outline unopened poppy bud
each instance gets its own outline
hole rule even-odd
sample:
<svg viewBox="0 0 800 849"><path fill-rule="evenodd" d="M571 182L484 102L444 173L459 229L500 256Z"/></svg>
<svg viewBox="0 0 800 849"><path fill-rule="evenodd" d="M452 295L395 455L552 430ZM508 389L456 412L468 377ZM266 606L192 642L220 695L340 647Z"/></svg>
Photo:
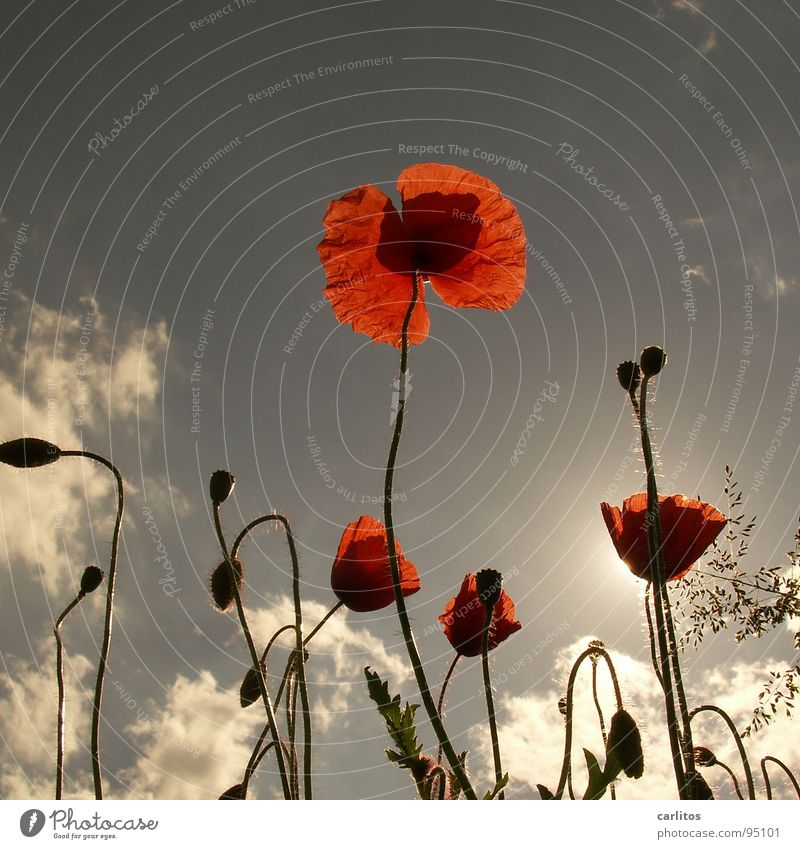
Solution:
<svg viewBox="0 0 800 849"><path fill-rule="evenodd" d="M643 349L640 357L641 371L646 377L652 377L660 373L661 369L668 363L668 358L663 349L658 346L648 346Z"/></svg>
<svg viewBox="0 0 800 849"><path fill-rule="evenodd" d="M243 785L240 783L229 787L219 798L219 800L244 800Z"/></svg>
<svg viewBox="0 0 800 849"><path fill-rule="evenodd" d="M644 769L644 763L640 732L635 721L627 711L619 710L613 715L607 741L607 756L615 756L627 777L637 779L642 776Z"/></svg>
<svg viewBox="0 0 800 849"><path fill-rule="evenodd" d="M233 490L235 483L235 476L226 470L217 470L211 476L209 488L211 500L214 505L218 505L227 500Z"/></svg>
<svg viewBox="0 0 800 849"><path fill-rule="evenodd" d="M559 698L558 703L558 708L561 715L566 719L567 713L567 698L565 694Z"/></svg>
<svg viewBox="0 0 800 849"><path fill-rule="evenodd" d="M502 589L502 575L498 571L491 569L485 569L476 573L476 586L479 598L487 610L492 611L500 600Z"/></svg>
<svg viewBox="0 0 800 849"><path fill-rule="evenodd" d="M229 567L227 561L222 561L211 574L210 587L212 597L217 608L223 612L229 609L235 598L235 591L231 580ZM243 564L237 559L231 560L236 578L236 587L241 590L243 572Z"/></svg>
<svg viewBox="0 0 800 849"><path fill-rule="evenodd" d="M623 389L628 392L634 392L639 386L641 375L639 365L631 361L625 361L618 366L616 374L619 382Z"/></svg>
<svg viewBox="0 0 800 849"><path fill-rule="evenodd" d="M88 595L98 588L102 582L104 577L103 571L94 565L90 565L85 569L80 581L80 591L81 595Z"/></svg>
<svg viewBox="0 0 800 849"><path fill-rule="evenodd" d="M240 703L242 708L247 708L261 698L261 692L259 678L255 666L252 666L245 675L240 690ZM266 668L264 663L260 663L262 675L266 675Z"/></svg>
<svg viewBox="0 0 800 849"><path fill-rule="evenodd" d="M27 437L13 440L0 445L0 462L19 468L31 468L40 467L54 462L61 457L61 449L52 443L38 438Z"/></svg>
<svg viewBox="0 0 800 849"><path fill-rule="evenodd" d="M717 759L713 752L707 748L702 746L698 746L693 748L693 755L694 761L698 766L707 767L711 767L717 764Z"/></svg>

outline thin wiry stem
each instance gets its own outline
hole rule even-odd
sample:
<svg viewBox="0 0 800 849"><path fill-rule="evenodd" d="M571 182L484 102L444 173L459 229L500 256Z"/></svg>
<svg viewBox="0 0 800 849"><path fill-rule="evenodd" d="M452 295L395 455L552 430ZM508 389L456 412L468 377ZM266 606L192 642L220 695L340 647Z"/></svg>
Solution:
<svg viewBox="0 0 800 849"><path fill-rule="evenodd" d="M278 728L269 694L260 662L247 621L239 589L236 572L233 566L226 544L219 511L219 504L215 503L213 507L214 524L220 546L226 563L240 623L250 654L251 659L257 678L260 693L274 741L277 744L275 750L285 800L292 798L291 791L286 771L286 766L278 732Z"/></svg>
<svg viewBox="0 0 800 849"><path fill-rule="evenodd" d="M294 538L289 521L284 515L274 513L256 518L244 527L235 540L231 550L231 558L236 559L239 547L244 539L251 530L260 524L270 521L277 521L283 525L286 535L292 566L292 578L293 600L295 615L296 649L295 655L297 659L296 671L303 717L304 748L303 761L303 783L305 799L313 798L312 779L312 740L311 717L305 670L305 658L302 623L302 611L300 589L299 562Z"/></svg>
<svg viewBox="0 0 800 849"><path fill-rule="evenodd" d="M739 784L736 776L732 769L725 763L718 759L715 764L727 772L733 784L735 792L739 800L745 800L741 792Z"/></svg>
<svg viewBox="0 0 800 849"><path fill-rule="evenodd" d="M400 382L394 432L387 461L384 491L384 519L386 527L388 556L397 612L405 644L424 706L443 751L466 797L473 800L476 796L462 763L455 751L443 725L430 690L420 655L415 642L402 590L392 512L393 479L405 412L408 363L408 330L413 312L419 298L419 285L418 276L415 272L412 276L412 295L404 319L401 332Z"/></svg>
<svg viewBox="0 0 800 849"><path fill-rule="evenodd" d="M603 711L599 700L597 686L597 663L594 657L592 659L592 694L598 718L604 749L607 749L607 736ZM613 782L610 787L611 800L616 800L616 794Z"/></svg>
<svg viewBox="0 0 800 849"><path fill-rule="evenodd" d="M92 715L91 750L94 788L96 801L103 799L103 788L100 755L100 721L105 673L107 667L113 627L113 610L120 534L124 510L124 486L121 474L117 467L104 457L89 451L80 449L62 451L62 456L78 456L90 459L104 466L111 471L115 478L117 493L117 510L111 545L111 550L108 573L103 642L98 663Z"/></svg>
<svg viewBox="0 0 800 849"><path fill-rule="evenodd" d="M485 611L481 645L482 671L493 756L496 786L501 782L503 775L495 710L489 664L489 636L493 610L487 606ZM499 794L500 799L506 798L502 790Z"/></svg>
<svg viewBox="0 0 800 849"><path fill-rule="evenodd" d="M65 689L63 675L63 647L61 635L61 625L74 608L80 603L85 594L81 591L69 604L57 619L54 628L54 632L56 643L56 674L58 690L57 737L57 750L55 788L55 800L61 800L63 787L64 739L65 717Z"/></svg>
<svg viewBox="0 0 800 849"><path fill-rule="evenodd" d="M755 787L751 768L741 736L731 718L726 711L716 705L710 704L704 704L693 709L689 715L690 722L695 716L705 712L711 712L721 717L726 724L736 744L746 779L749 799L754 801L756 798Z"/></svg>
<svg viewBox="0 0 800 849"><path fill-rule="evenodd" d="M651 582L648 582L645 592L645 597L644 602L646 618L648 629L648 634L652 665L657 678L663 690L664 687L663 679L661 675L660 663L657 655L656 638L652 614L650 609L651 601Z"/></svg>
<svg viewBox="0 0 800 849"><path fill-rule="evenodd" d="M766 762L772 762L779 766L786 774L790 780L799 799L800 797L800 785L792 772L787 765L777 758L769 755L762 758L760 764L765 783L767 797L768 801L773 799L772 790L768 773L766 766Z"/></svg>
<svg viewBox="0 0 800 849"><path fill-rule="evenodd" d="M437 711L441 717L443 714L444 701L447 688L461 655L456 653L449 667L442 685L437 705ZM437 751L437 764L441 764L442 754L442 749L440 744Z"/></svg>

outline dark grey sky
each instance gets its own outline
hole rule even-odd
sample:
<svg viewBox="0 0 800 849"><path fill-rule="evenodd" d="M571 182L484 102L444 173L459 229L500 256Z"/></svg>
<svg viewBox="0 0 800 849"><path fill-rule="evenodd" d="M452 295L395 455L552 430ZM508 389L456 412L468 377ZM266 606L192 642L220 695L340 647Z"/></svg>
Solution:
<svg viewBox="0 0 800 849"><path fill-rule="evenodd" d="M236 725L236 688L247 658L234 623L210 610L204 584L218 557L208 514L205 480L219 466L237 474L236 498L225 509L228 532L272 506L291 517L300 543L306 597L326 609L332 602L328 573L342 527L363 513L378 515L389 436L389 408L398 354L340 325L320 298L325 279L315 250L328 200L370 182L394 197L399 171L417 161L450 162L488 177L517 205L529 243L527 291L508 313L451 310L428 291L431 338L411 353L412 389L397 478L399 539L423 576L423 590L409 600L432 681L441 680L450 647L432 624L467 572L490 565L505 571L524 630L496 652L496 670L519 668L506 685L509 696L544 700L562 686L557 658L582 635L596 635L634 660L646 663L638 586L615 556L597 507L643 488L635 432L613 369L649 343L664 344L671 362L658 382L654 418L664 490L700 496L723 509L724 465L733 466L748 512L760 516L751 560L780 563L796 529L800 475L800 412L786 403L798 366L798 149L800 13L797 3L658 0L578 2L357 2L325 7L311 2L232 2L216 21L198 23L220 8L205 2L7 2L1 13L0 255L6 271L0 341L5 437L49 434L114 456L130 487L111 676L157 719L132 732L135 713L109 689L106 749L113 794L212 796L237 779L239 757L194 739L206 773L175 769L159 744L201 732L187 719L166 733L172 706ZM1 631L7 705L21 704L23 673L50 686L50 623L84 564L107 558L112 491L93 469L88 494L74 467L58 484L2 471L16 489L0 493L6 560L0 573ZM381 727L368 707L359 669L374 661L364 628L400 659L399 629L390 611L348 618L355 634L343 657L321 660L317 698L334 713L322 722L320 796L410 795L404 777L383 763ZM791 660L791 636L782 630L751 646L735 646L726 633L690 658L696 685L722 665L754 663L753 702L767 658ZM41 744L25 751L7 728L1 796L49 786L50 714L42 710ZM271 611L289 590L285 546L274 532L249 551L251 607ZM457 678L448 722L466 748L482 710L476 668ZM93 660L100 606L74 622L73 651ZM155 557L144 516L152 514L175 569L173 586ZM176 691L176 675L200 686L199 669L216 680L195 708ZM559 387L515 460L514 451L543 389ZM76 794L88 785L88 760L76 741L69 762ZM61 491L68 520L60 530L35 510L53 507ZM602 195L575 167L590 168L617 202ZM429 156L406 152L419 145L438 148Z"/></svg>

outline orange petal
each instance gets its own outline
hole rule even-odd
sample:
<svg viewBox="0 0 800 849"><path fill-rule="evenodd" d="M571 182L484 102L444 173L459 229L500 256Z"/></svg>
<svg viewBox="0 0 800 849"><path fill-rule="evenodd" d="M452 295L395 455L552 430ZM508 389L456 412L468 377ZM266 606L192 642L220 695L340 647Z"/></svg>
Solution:
<svg viewBox="0 0 800 849"><path fill-rule="evenodd" d="M431 268L421 268L430 275L433 287L444 301L454 307L478 307L497 310L510 308L521 297L525 281L526 241L521 221L513 204L503 196L495 184L483 177L455 166L432 163L414 165L402 172L398 180L398 188L403 199L403 218L409 237L423 243L425 252L434 258Z"/></svg>

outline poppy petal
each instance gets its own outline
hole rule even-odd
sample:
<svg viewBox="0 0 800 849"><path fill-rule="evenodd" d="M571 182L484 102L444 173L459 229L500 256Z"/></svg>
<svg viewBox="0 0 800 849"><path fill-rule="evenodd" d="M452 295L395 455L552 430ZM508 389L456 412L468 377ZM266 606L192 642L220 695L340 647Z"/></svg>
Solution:
<svg viewBox="0 0 800 849"><path fill-rule="evenodd" d="M410 248L401 219L390 199L375 186L365 184L330 202L323 221L327 234L317 247L327 278L324 295L331 302L338 321L351 324L354 331L367 334L377 342L387 342L399 347L403 321L412 296ZM429 322L421 290L409 327L409 343L417 344L427 337Z"/></svg>
<svg viewBox="0 0 800 849"><path fill-rule="evenodd" d="M403 200L403 220L409 237L424 245L423 251L430 259L428 267L421 267L429 276L434 289L447 304L454 307L477 307L495 310L509 309L523 293L525 278L526 242L521 221L513 204L503 196L495 184L483 177L455 166L430 163L414 165L403 171L398 180L398 188Z"/></svg>

